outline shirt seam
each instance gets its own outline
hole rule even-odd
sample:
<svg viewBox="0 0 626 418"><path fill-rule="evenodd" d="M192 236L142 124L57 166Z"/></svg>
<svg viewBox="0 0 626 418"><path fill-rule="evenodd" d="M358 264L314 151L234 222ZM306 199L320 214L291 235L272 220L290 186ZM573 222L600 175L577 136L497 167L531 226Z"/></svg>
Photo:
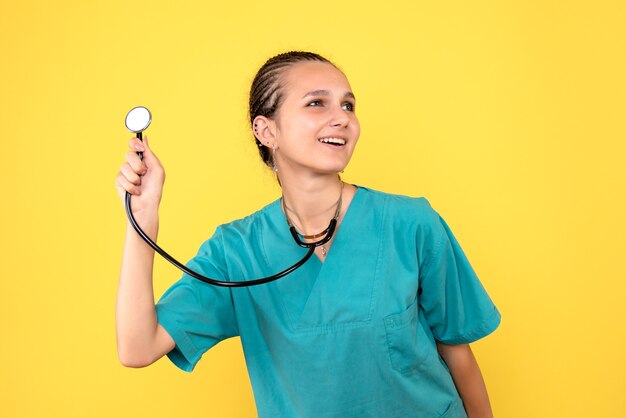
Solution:
<svg viewBox="0 0 626 418"><path fill-rule="evenodd" d="M220 227L219 242L222 252L222 260L219 261L224 263L225 270L225 274L224 281L231 281L229 272L230 272L226 254L226 246L224 242L224 234L222 229ZM232 290L232 287L228 287L228 293L229 295L234 317L234 323L236 327L235 334L234 336L240 335L240 330L237 312Z"/></svg>
<svg viewBox="0 0 626 418"><path fill-rule="evenodd" d="M429 258L424 264L424 266L421 272L418 276L420 280L424 278L427 275L431 268L432 264L432 262L439 253L443 245L444 239L445 231L446 230L442 231L440 235L440 239L434 251Z"/></svg>

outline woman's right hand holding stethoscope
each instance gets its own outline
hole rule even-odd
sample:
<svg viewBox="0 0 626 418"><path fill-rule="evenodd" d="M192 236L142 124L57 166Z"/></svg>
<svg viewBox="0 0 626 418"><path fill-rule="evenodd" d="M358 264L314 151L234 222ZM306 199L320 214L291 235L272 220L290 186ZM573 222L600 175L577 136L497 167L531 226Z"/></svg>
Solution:
<svg viewBox="0 0 626 418"><path fill-rule="evenodd" d="M161 200L164 181L165 181L165 171L159 160L149 147L148 138L144 136L143 141L135 137L132 138L129 143L130 151L126 153L126 161L121 167L116 179L116 189L124 206L126 191L132 195L132 211L138 222L145 217L155 217ZM143 152L143 158L142 160L136 152Z"/></svg>
<svg viewBox="0 0 626 418"><path fill-rule="evenodd" d="M190 276L212 285L227 287L245 287L263 284L282 278L304 264L313 254L316 247L324 244L331 239L335 230L341 206L341 196L338 202L337 211L325 232L325 236L316 242L302 242L294 226L290 225L290 232L298 245L308 249L307 253L297 262L291 266L270 276L255 279L241 280L219 280L205 276L189 268L175 259L155 243L158 230L158 207L161 201L165 172L159 160L150 148L146 137L142 143L143 132L151 123L151 114L146 107L138 106L128 112L125 123L127 128L137 135L128 142L131 149L126 155L127 162L122 165L116 180L116 187L126 211L129 222L128 234L131 226L146 243L168 261ZM144 245L138 246L136 235L128 235L124 252L124 260L134 260L129 264L123 262L122 277L139 275L151 279L151 271L153 260L153 253L148 254L143 251ZM147 225L148 231L144 229Z"/></svg>

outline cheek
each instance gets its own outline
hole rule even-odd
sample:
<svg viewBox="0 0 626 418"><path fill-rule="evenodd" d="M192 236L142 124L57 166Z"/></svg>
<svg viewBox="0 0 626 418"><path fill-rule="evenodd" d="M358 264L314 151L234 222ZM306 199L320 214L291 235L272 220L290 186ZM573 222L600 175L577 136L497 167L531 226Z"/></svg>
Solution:
<svg viewBox="0 0 626 418"><path fill-rule="evenodd" d="M353 128L357 138L360 136L361 129L358 120L355 119L354 123L353 124Z"/></svg>
<svg viewBox="0 0 626 418"><path fill-rule="evenodd" d="M310 134L319 130L320 123L316 118L308 116L298 115L294 115L289 121L288 129L290 134L295 136L306 135Z"/></svg>

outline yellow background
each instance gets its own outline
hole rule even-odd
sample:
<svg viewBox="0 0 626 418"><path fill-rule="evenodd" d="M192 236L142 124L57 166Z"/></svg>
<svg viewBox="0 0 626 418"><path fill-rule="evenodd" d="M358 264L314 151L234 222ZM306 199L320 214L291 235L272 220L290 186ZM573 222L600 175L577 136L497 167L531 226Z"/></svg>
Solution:
<svg viewBox="0 0 626 418"><path fill-rule="evenodd" d="M269 56L291 49L313 50L335 61L347 73L356 97L363 135L343 179L383 191L426 197L449 223L504 319L496 333L472 345L483 371L496 417L626 417L625 385L626 195L624 119L626 88L626 7L624 1L384 1L262 1L213 3L204 1L1 1L0 12L0 182L2 197L0 224L0 417L255 417L254 402L238 338L229 340L207 352L192 375L180 371L165 358L146 369L126 369L116 360L114 306L126 217L113 185L130 137L123 124L125 113L136 104L148 106L154 115L148 135L168 174L161 210L160 245L186 262L218 224L246 215L280 195L270 171L261 165L246 119L247 92L254 73ZM156 263L155 290L157 299L181 274L160 258Z"/></svg>

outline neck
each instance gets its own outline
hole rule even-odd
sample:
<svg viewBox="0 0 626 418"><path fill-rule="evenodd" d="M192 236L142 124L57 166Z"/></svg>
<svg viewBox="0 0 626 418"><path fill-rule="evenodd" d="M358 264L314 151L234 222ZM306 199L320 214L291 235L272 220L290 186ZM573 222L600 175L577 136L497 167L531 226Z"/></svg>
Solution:
<svg viewBox="0 0 626 418"><path fill-rule="evenodd" d="M305 179L290 177L284 178L280 177L284 202L292 211L289 212L289 217L294 221L299 232L306 234L313 234L325 229L335 213L337 207L337 203L342 189L342 183L336 174L311 177Z"/></svg>

